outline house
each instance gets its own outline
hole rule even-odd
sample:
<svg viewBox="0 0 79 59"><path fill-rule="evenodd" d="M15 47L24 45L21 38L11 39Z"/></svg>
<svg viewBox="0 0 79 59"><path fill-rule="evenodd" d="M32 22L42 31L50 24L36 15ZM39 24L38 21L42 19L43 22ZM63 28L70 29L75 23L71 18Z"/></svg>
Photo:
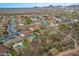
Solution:
<svg viewBox="0 0 79 59"><path fill-rule="evenodd" d="M24 37L25 35L24 34L20 34L20 36Z"/></svg>
<svg viewBox="0 0 79 59"><path fill-rule="evenodd" d="M30 34L32 32L28 31L22 31L22 33L20 33L20 36L23 37Z"/></svg>
<svg viewBox="0 0 79 59"><path fill-rule="evenodd" d="M34 40L36 40L36 38L37 38L35 34L32 33L28 35L28 41L31 42Z"/></svg>
<svg viewBox="0 0 79 59"><path fill-rule="evenodd" d="M13 42L18 42L23 40L23 37L19 35L18 35L14 38Z"/></svg>
<svg viewBox="0 0 79 59"><path fill-rule="evenodd" d="M71 22L71 20L67 18L55 18L52 20L53 24L51 25L55 25L64 24L70 24Z"/></svg>
<svg viewBox="0 0 79 59"><path fill-rule="evenodd" d="M13 47L15 50L18 49L22 48L23 47L22 42L18 42L14 44Z"/></svg>
<svg viewBox="0 0 79 59"><path fill-rule="evenodd" d="M38 24L40 19L39 20L38 16L31 16L30 18L32 21L32 23L37 24Z"/></svg>
<svg viewBox="0 0 79 59"><path fill-rule="evenodd" d="M41 20L39 23L39 25L44 27L48 25L48 24L45 20Z"/></svg>
<svg viewBox="0 0 79 59"><path fill-rule="evenodd" d="M8 51L9 51L4 45L0 44L0 57L2 55L6 56Z"/></svg>
<svg viewBox="0 0 79 59"><path fill-rule="evenodd" d="M32 25L28 28L31 30L35 30L40 29L40 26L38 25Z"/></svg>
<svg viewBox="0 0 79 59"><path fill-rule="evenodd" d="M30 42L32 42L32 39L30 38L27 40Z"/></svg>
<svg viewBox="0 0 79 59"><path fill-rule="evenodd" d="M24 26L24 24L23 23L19 23L20 26Z"/></svg>
<svg viewBox="0 0 79 59"><path fill-rule="evenodd" d="M22 17L19 15L17 15L16 18L16 22L18 23L22 23Z"/></svg>
<svg viewBox="0 0 79 59"><path fill-rule="evenodd" d="M78 22L78 19L74 19L74 22Z"/></svg>

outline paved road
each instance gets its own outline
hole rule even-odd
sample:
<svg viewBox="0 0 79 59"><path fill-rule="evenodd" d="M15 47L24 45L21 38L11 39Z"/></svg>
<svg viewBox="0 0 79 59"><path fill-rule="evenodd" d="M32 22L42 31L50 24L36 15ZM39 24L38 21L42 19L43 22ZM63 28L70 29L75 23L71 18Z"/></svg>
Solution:
<svg viewBox="0 0 79 59"><path fill-rule="evenodd" d="M14 18L9 22L8 26L7 31L9 34L2 37L1 39L5 40L6 41L11 40L9 39L15 38L17 34L20 34L20 30L15 32L14 31L14 23L15 19Z"/></svg>
<svg viewBox="0 0 79 59"><path fill-rule="evenodd" d="M8 25L7 32L10 34L14 32L13 29L13 24L11 20L10 23Z"/></svg>

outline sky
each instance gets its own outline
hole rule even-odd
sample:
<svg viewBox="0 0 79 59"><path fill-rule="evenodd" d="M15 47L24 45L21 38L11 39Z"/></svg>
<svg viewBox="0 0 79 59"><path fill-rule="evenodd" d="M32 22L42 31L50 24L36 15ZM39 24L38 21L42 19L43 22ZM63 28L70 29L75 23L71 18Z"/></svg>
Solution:
<svg viewBox="0 0 79 59"><path fill-rule="evenodd" d="M59 5L65 6L69 5L73 5L73 3L0 3L0 8L30 8L35 6L42 7L52 5L56 6Z"/></svg>

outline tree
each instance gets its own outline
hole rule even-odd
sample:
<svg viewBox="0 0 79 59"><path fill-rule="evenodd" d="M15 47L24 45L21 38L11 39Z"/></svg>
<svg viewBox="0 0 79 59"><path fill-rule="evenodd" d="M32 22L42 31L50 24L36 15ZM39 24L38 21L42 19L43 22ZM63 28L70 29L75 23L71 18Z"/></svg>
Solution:
<svg viewBox="0 0 79 59"><path fill-rule="evenodd" d="M58 49L54 48L50 49L48 53L51 55L55 55L59 53Z"/></svg>
<svg viewBox="0 0 79 59"><path fill-rule="evenodd" d="M29 43L28 39L26 38L24 38L22 42L22 43L24 47L28 47Z"/></svg>
<svg viewBox="0 0 79 59"><path fill-rule="evenodd" d="M31 19L27 19L27 18L23 20L23 22L25 25L29 25L33 22L32 21Z"/></svg>
<svg viewBox="0 0 79 59"><path fill-rule="evenodd" d="M24 38L22 42L23 46L22 48L18 50L19 52L19 54L17 55L24 56L31 54L30 53L30 46L29 48L30 44L27 38Z"/></svg>
<svg viewBox="0 0 79 59"><path fill-rule="evenodd" d="M12 56L16 56L17 54L17 52L11 49L11 51L10 49L8 53L12 55Z"/></svg>
<svg viewBox="0 0 79 59"><path fill-rule="evenodd" d="M65 24L59 24L58 28L62 31L67 30L65 29L69 29L69 26Z"/></svg>

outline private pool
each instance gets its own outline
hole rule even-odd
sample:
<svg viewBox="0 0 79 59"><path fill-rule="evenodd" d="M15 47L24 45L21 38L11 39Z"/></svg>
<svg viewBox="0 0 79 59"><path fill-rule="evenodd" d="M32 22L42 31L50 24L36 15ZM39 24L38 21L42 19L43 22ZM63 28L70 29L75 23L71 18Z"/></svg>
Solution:
<svg viewBox="0 0 79 59"><path fill-rule="evenodd" d="M17 45L15 48L20 49L18 48L22 48L22 45Z"/></svg>

